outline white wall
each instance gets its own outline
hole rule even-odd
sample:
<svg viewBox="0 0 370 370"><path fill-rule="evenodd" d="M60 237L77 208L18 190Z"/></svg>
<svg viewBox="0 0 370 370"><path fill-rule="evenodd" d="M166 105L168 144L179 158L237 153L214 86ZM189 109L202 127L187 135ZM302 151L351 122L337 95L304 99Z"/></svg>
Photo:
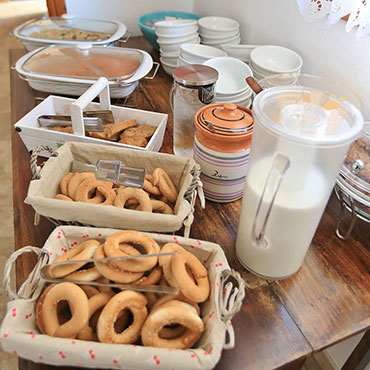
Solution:
<svg viewBox="0 0 370 370"><path fill-rule="evenodd" d="M277 44L293 49L301 55L304 61L303 72L329 76L344 83L356 90L364 102L364 115L370 119L370 34L358 42L355 37L355 29L348 34L345 30L345 22L341 21L327 29L326 20L320 20L313 23L307 23L299 12L296 0L234 0L230 1L222 0L195 0L193 12L202 15L214 15L230 17L240 22L241 28L242 43L255 44Z"/></svg>
<svg viewBox="0 0 370 370"><path fill-rule="evenodd" d="M68 13L73 14L78 17L90 18L95 19L114 20L123 22L126 26L129 32L133 32L133 35L141 35L138 25L138 19L141 15L152 12L166 10L175 10L192 12L193 4L193 0L66 0L66 8Z"/></svg>

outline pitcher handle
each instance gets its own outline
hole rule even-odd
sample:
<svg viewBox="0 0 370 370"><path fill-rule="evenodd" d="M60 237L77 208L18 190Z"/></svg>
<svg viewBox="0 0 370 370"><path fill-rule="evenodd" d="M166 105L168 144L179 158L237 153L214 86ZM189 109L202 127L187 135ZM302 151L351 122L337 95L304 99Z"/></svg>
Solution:
<svg viewBox="0 0 370 370"><path fill-rule="evenodd" d="M289 168L290 162L289 158L282 154L278 153L275 157L273 161L272 166L270 170L259 202L254 220L252 231L252 237L254 241L258 246L262 247L266 246L263 243L267 224L271 211L273 205L282 180L287 169ZM265 208L265 216L262 207L263 202L266 202L267 204Z"/></svg>
<svg viewBox="0 0 370 370"><path fill-rule="evenodd" d="M169 100L172 113L173 111L174 113L174 105L173 101L174 95L175 86L174 84L171 88L169 95Z"/></svg>

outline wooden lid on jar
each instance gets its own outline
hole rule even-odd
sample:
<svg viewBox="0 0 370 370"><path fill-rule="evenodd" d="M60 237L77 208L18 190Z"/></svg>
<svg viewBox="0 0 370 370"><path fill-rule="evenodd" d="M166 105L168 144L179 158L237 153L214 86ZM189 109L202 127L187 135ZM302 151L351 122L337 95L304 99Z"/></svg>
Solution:
<svg viewBox="0 0 370 370"><path fill-rule="evenodd" d="M197 129L201 130L204 134L214 135L225 138L250 136L252 134L254 127L254 121L251 110L239 105L228 103L219 103L217 104L212 104L201 108L195 115L195 122Z"/></svg>

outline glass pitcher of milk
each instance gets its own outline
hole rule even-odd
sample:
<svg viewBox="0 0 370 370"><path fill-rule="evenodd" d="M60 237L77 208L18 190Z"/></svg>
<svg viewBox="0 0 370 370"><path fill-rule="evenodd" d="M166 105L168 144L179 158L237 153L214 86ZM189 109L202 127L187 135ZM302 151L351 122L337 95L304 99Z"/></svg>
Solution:
<svg viewBox="0 0 370 370"><path fill-rule="evenodd" d="M236 243L236 253L241 263L250 271L259 276L270 279L282 279L293 275L301 266L327 203L340 168L351 143L363 128L363 119L359 110L346 100L316 88L297 86L280 86L264 90L256 96L253 105L255 124L248 170Z"/></svg>

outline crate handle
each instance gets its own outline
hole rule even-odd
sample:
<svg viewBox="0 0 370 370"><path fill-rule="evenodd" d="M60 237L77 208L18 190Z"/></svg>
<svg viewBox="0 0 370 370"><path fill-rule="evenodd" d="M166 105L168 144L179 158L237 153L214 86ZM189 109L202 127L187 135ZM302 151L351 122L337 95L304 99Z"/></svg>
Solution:
<svg viewBox="0 0 370 370"><path fill-rule="evenodd" d="M51 146L47 146L41 145L35 148L32 152L30 161L30 165L32 174L32 180L39 179L41 178L40 173L41 169L37 164L37 159L40 152L44 151L48 151L51 155L52 156L57 158L58 154Z"/></svg>
<svg viewBox="0 0 370 370"><path fill-rule="evenodd" d="M5 263L3 279L2 285L9 299L9 300L22 299L29 299L35 291L38 286L39 272L42 266L48 262L49 256L48 251L44 249L36 247L30 246L26 246L12 253L8 260ZM38 261L33 270L26 280L22 285L16 294L11 288L11 280L10 276L11 270L13 264L19 256L27 252L32 252L38 255Z"/></svg>
<svg viewBox="0 0 370 370"><path fill-rule="evenodd" d="M83 122L83 109L89 104L99 95L100 107L103 110L110 110L110 100L109 83L107 79L101 76L97 81L78 98L75 102L71 103L71 116L73 132L76 135L81 136L85 136L85 128Z"/></svg>

